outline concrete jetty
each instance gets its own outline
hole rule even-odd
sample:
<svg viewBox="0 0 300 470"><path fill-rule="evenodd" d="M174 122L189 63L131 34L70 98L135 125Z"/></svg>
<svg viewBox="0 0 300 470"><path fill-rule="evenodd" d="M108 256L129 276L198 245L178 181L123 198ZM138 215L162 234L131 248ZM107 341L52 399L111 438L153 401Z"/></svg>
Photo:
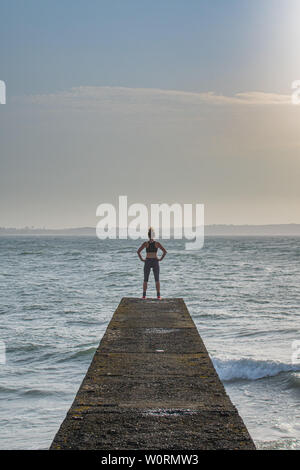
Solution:
<svg viewBox="0 0 300 470"><path fill-rule="evenodd" d="M183 299L144 300L133 298L123 298L115 312L102 339L73 403L53 441L50 450L66 449L133 450L142 449L183 450L222 449L255 449L254 444L242 420L227 394L213 366L203 342L189 313Z"/></svg>

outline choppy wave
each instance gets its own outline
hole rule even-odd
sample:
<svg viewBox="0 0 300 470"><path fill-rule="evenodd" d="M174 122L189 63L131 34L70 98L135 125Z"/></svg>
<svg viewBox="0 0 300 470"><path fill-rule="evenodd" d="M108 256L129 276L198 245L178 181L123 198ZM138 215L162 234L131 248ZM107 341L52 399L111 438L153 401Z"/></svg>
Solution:
<svg viewBox="0 0 300 470"><path fill-rule="evenodd" d="M88 356L88 357L95 353L95 352L97 348L95 347L91 347L87 349L83 349L64 356L57 361L59 362L63 362L80 358L84 358Z"/></svg>
<svg viewBox="0 0 300 470"><path fill-rule="evenodd" d="M28 397L43 397L43 396L47 397L51 395L55 395L56 393L52 391L48 390L36 389L30 389L22 392L22 395Z"/></svg>
<svg viewBox="0 0 300 470"><path fill-rule="evenodd" d="M249 380L255 380L275 376L283 372L295 372L300 371L300 364L291 364L274 361L261 360L257 360L246 358L236 359L227 359L212 358L213 363L218 374L222 381L230 381L242 379Z"/></svg>
<svg viewBox="0 0 300 470"><path fill-rule="evenodd" d="M11 387L3 386L5 385L0 385L0 394L3 393L15 393L16 391L16 389Z"/></svg>
<svg viewBox="0 0 300 470"><path fill-rule="evenodd" d="M43 255L43 252L39 251L23 251L19 253L20 256L33 255Z"/></svg>
<svg viewBox="0 0 300 470"><path fill-rule="evenodd" d="M34 388L30 389L25 389L25 391L23 385L21 388L15 387L0 386L0 394L10 395L8 394L30 397L43 397L43 396L47 397L51 395L56 395L57 393L56 391L52 391L48 389L46 390Z"/></svg>

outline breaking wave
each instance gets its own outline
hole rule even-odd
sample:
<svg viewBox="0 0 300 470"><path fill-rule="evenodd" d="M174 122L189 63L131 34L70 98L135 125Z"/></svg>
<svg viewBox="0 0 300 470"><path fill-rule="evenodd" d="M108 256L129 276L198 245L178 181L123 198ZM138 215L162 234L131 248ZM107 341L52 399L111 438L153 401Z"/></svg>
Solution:
<svg viewBox="0 0 300 470"><path fill-rule="evenodd" d="M219 376L222 381L230 381L242 379L251 380L255 380L267 377L275 376L283 372L295 372L300 371L300 364L290 364L274 361L258 360L243 358L235 360L233 359L228 360L224 359L212 358L214 366Z"/></svg>

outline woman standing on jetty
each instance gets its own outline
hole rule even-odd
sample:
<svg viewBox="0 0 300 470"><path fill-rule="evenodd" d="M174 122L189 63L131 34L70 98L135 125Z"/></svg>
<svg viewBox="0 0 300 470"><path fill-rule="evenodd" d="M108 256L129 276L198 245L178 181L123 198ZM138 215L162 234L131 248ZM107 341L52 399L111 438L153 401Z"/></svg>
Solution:
<svg viewBox="0 0 300 470"><path fill-rule="evenodd" d="M147 299L146 298L147 285L151 268L152 268L155 280L156 285L157 297L160 301L160 293L159 270L159 262L163 260L167 252L165 248L158 242L154 241L154 230L150 226L148 234L149 241L143 243L137 251L137 253L141 261L145 262L144 269L143 299ZM146 259L142 258L141 253L146 247ZM159 248L163 253L159 259L157 256L157 252Z"/></svg>

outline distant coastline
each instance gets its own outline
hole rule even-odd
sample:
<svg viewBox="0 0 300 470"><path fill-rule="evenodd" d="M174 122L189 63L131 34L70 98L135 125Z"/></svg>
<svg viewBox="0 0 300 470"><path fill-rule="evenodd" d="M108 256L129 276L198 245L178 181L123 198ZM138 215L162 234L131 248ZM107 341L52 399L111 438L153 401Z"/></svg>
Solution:
<svg viewBox="0 0 300 470"><path fill-rule="evenodd" d="M244 225L220 224L206 225L204 229L205 236L300 236L300 224L295 224L279 224L257 225ZM41 235L84 236L96 236L96 231L95 227L80 227L60 229L52 229L28 227L21 228L5 227L0 227L0 236L23 235Z"/></svg>

